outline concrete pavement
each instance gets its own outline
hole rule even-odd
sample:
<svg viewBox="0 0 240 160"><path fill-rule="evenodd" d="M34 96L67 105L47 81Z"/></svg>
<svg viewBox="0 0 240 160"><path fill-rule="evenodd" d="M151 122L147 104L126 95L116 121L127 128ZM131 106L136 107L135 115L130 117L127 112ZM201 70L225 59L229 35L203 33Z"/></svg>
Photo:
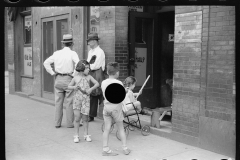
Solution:
<svg viewBox="0 0 240 160"><path fill-rule="evenodd" d="M101 127L103 120L96 118L94 122L90 122L89 127L89 133L91 134L92 142L88 142L84 141L82 135L80 138L80 143L74 143L73 140L74 128L66 128L66 120L65 109L64 112L64 116L61 128L57 129L54 126L54 106L35 101L31 99L9 94L5 92L5 139L6 137L5 145L6 159L9 160L83 160L120 160L122 159L129 160L190 160L194 159L201 160L215 160L228 159L229 157L191 146L151 134L147 136L143 136L139 130L129 131L129 134L127 138L128 146L132 151L132 152L129 156L123 155L121 148L121 142L116 137L116 128L110 135L110 141L109 146L120 155L113 157L105 157L101 155L102 149L102 134ZM82 128L80 128L80 135L84 134Z"/></svg>

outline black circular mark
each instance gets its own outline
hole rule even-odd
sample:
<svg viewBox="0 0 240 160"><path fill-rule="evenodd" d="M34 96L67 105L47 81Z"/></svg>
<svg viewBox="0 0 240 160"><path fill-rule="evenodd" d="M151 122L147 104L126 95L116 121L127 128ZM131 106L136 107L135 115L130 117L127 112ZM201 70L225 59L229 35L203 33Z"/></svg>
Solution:
<svg viewBox="0 0 240 160"><path fill-rule="evenodd" d="M126 94L125 90L123 86L117 83L113 83L108 86L107 87L105 91L105 96L107 100L111 103L116 104L121 103L124 99Z"/></svg>
<svg viewBox="0 0 240 160"><path fill-rule="evenodd" d="M6 2L11 3L17 3L21 0L5 0Z"/></svg>
<svg viewBox="0 0 240 160"><path fill-rule="evenodd" d="M78 19L78 15L74 16L77 18L75 19Z"/></svg>
<svg viewBox="0 0 240 160"><path fill-rule="evenodd" d="M100 2L108 2L110 0L97 0Z"/></svg>
<svg viewBox="0 0 240 160"><path fill-rule="evenodd" d="M36 24L37 26L37 22L36 20Z"/></svg>
<svg viewBox="0 0 240 160"><path fill-rule="evenodd" d="M70 2L78 2L80 0L67 0Z"/></svg>
<svg viewBox="0 0 240 160"><path fill-rule="evenodd" d="M48 0L36 0L36 1L42 3L46 3L50 1Z"/></svg>

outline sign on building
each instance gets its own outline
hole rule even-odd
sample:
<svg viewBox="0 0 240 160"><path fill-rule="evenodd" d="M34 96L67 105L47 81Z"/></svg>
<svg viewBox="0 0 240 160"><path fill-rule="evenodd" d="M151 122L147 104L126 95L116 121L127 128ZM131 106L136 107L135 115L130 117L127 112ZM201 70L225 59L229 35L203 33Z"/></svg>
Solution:
<svg viewBox="0 0 240 160"><path fill-rule="evenodd" d="M128 5L129 11L142 12L143 12L143 6L129 6Z"/></svg>
<svg viewBox="0 0 240 160"><path fill-rule="evenodd" d="M137 86L142 86L145 80L146 80L146 76L147 62L147 48L135 48L135 76L137 80L136 85Z"/></svg>
<svg viewBox="0 0 240 160"><path fill-rule="evenodd" d="M32 47L24 47L24 75L32 77Z"/></svg>

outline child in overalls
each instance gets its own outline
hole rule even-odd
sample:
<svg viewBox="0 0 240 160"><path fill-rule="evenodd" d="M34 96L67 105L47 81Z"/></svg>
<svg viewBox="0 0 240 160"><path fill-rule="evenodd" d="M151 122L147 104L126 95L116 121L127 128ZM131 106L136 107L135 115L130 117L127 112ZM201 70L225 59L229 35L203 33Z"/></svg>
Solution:
<svg viewBox="0 0 240 160"><path fill-rule="evenodd" d="M69 89L73 89L75 90L75 94L73 98L73 102L74 118L74 127L75 129L74 142L77 143L79 142L79 127L80 121L82 118L83 123L84 133L84 139L89 142L91 142L90 134L89 136L88 133L88 119L90 107L90 93L99 86L99 83L90 75L88 75L90 69L88 68L90 67L89 63L85 60L80 60L82 61L79 61L76 67L76 71L78 72L74 77L70 83L68 87ZM94 86L90 88L90 84L89 86L90 80L94 85Z"/></svg>

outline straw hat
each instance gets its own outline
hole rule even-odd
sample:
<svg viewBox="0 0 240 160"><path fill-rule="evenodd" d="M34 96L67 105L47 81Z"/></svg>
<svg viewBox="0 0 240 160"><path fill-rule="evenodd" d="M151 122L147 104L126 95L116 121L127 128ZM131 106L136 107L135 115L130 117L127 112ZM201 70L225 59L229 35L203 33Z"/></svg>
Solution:
<svg viewBox="0 0 240 160"><path fill-rule="evenodd" d="M66 34L64 35L63 36L63 41L60 42L65 43L73 42L73 38L71 34Z"/></svg>

